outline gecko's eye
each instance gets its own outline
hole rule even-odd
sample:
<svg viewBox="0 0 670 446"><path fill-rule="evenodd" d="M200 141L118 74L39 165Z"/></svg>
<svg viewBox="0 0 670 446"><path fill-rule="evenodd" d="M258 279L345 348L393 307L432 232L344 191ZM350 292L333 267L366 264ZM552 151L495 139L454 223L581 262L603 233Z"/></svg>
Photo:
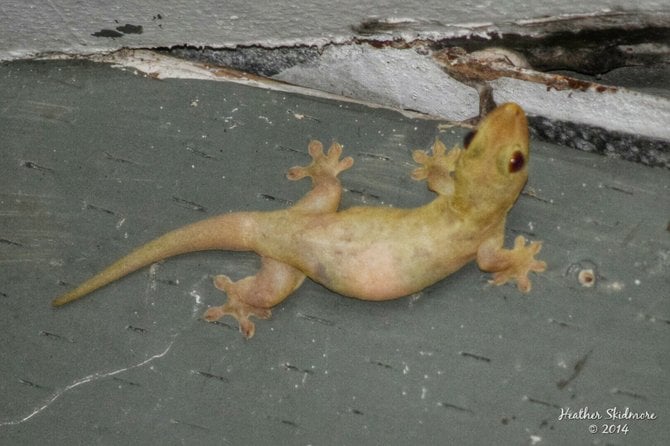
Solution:
<svg viewBox="0 0 670 446"><path fill-rule="evenodd" d="M510 173L514 173L520 171L524 167L525 163L525 158L522 152L517 150L512 155L509 160L508 169Z"/></svg>
<svg viewBox="0 0 670 446"><path fill-rule="evenodd" d="M464 148L466 148L466 150L474 138L477 132L476 130L473 130L468 133L465 136L463 140Z"/></svg>

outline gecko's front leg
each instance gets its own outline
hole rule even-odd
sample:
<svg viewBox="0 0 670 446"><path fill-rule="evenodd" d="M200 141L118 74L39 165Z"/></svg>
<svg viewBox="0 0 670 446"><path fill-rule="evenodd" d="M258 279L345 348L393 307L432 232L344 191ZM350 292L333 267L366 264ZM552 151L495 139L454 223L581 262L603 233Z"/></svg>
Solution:
<svg viewBox="0 0 670 446"><path fill-rule="evenodd" d="M250 315L266 320L271 314L271 308L280 303L302 284L305 278L303 273L292 266L267 257L262 257L261 269L257 274L235 282L225 275L218 275L214 279L215 286L226 293L228 298L224 305L209 308L204 314L204 320L215 321L226 315L230 315L238 319L240 330L246 338L251 338L255 331L255 324L249 320ZM353 161L349 156L341 160L342 147L334 142L326 155L320 141L311 141L308 148L313 163L305 167L297 166L289 169L287 176L290 180L298 180L308 176L312 178L313 188L288 211L295 210L303 212L323 213L336 212L342 193L342 187L336 175L352 166Z"/></svg>
<svg viewBox="0 0 670 446"><path fill-rule="evenodd" d="M422 166L415 169L412 173L412 178L418 181L426 179L429 189L441 195L449 195L453 193L454 187L454 181L452 176L456 167L456 162L462 151L462 149L455 147L448 151L442 142L436 139L432 148L432 156L421 150L415 150L412 155L413 159Z"/></svg>
<svg viewBox="0 0 670 446"><path fill-rule="evenodd" d="M527 244L525 238L520 235L516 237L513 249L509 250L502 247L502 235L490 239L481 244L477 253L477 262L480 269L493 273L493 279L489 282L497 285L501 285L511 280L515 280L520 291L528 293L531 288L531 283L528 277L528 272L542 272L546 270L546 262L535 259L535 255L541 250L542 243L536 240Z"/></svg>

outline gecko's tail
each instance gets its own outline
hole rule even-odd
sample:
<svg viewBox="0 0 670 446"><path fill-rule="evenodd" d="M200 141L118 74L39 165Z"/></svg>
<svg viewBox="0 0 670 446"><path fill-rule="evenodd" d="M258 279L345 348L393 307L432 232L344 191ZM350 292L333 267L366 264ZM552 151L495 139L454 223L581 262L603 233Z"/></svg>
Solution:
<svg viewBox="0 0 670 446"><path fill-rule="evenodd" d="M197 222L174 230L141 246L67 293L63 294L52 301L53 307L58 307L82 297L130 273L163 259L185 253L208 250L226 250L241 251L252 250L251 242L253 238L255 221L251 213L231 213L221 215Z"/></svg>

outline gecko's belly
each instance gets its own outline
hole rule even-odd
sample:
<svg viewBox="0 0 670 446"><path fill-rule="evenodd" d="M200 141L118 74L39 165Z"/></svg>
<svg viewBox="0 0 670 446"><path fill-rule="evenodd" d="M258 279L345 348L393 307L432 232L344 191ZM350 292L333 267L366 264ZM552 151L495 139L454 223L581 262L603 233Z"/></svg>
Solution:
<svg viewBox="0 0 670 446"><path fill-rule="evenodd" d="M461 267L470 260L471 256L459 257L448 260L438 259L433 255L423 254L414 250L410 252L398 251L382 244L373 246L351 255L336 255L322 258L306 273L311 278L336 292L348 296L366 300L387 300L410 295L440 280Z"/></svg>
<svg viewBox="0 0 670 446"><path fill-rule="evenodd" d="M476 228L455 223L444 225L428 211L376 208L352 208L336 214L275 214L284 220L270 219L261 233L267 235L258 242L256 252L291 265L299 269L313 280L340 294L367 300L387 300L412 294L440 280L458 269L475 257L479 239Z"/></svg>

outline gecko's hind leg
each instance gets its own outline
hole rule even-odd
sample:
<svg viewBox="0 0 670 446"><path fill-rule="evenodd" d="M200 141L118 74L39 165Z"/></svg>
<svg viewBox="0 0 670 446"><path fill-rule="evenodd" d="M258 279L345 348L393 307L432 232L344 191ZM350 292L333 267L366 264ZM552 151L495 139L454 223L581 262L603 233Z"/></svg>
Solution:
<svg viewBox="0 0 670 446"><path fill-rule="evenodd" d="M234 282L227 276L223 275L219 275L214 278L214 283L216 287L227 294L227 301L222 305L208 308L203 315L204 319L210 322L216 321L227 315L233 316L238 322L240 331L245 338L251 338L255 332L255 324L248 319L252 316L262 319L268 319L271 315L271 309L255 307L244 302L244 297L234 289L241 283L250 278L243 279L238 282Z"/></svg>
<svg viewBox="0 0 670 446"><path fill-rule="evenodd" d="M236 282L224 275L215 276L214 281L215 287L226 293L228 298L224 305L209 308L202 317L209 322L215 321L226 315L232 316L239 321L240 332L247 338L251 338L255 331L255 324L248 319L252 316L262 319L268 319L271 315L271 308L280 303L302 284L305 278L304 273L289 265L263 256L261 269L256 275L247 277Z"/></svg>
<svg viewBox="0 0 670 446"><path fill-rule="evenodd" d="M208 321L215 321L226 315L232 316L238 320L240 330L246 338L251 338L255 331L255 324L248 319L252 316L265 320L271 316L271 308L280 303L303 283L305 276L301 271L287 264L263 256L261 268L256 275L234 282L226 276L222 275L214 277L214 285L227 294L228 298L224 305L209 308L202 317ZM347 157L340 159L342 147L334 142L325 154L322 144L315 140L310 142L308 151L313 161L307 166L298 166L290 168L287 177L293 181L311 176L313 189L291 208L305 212L316 212L321 213L336 212L341 197L342 187L336 175L352 166L354 159Z"/></svg>

